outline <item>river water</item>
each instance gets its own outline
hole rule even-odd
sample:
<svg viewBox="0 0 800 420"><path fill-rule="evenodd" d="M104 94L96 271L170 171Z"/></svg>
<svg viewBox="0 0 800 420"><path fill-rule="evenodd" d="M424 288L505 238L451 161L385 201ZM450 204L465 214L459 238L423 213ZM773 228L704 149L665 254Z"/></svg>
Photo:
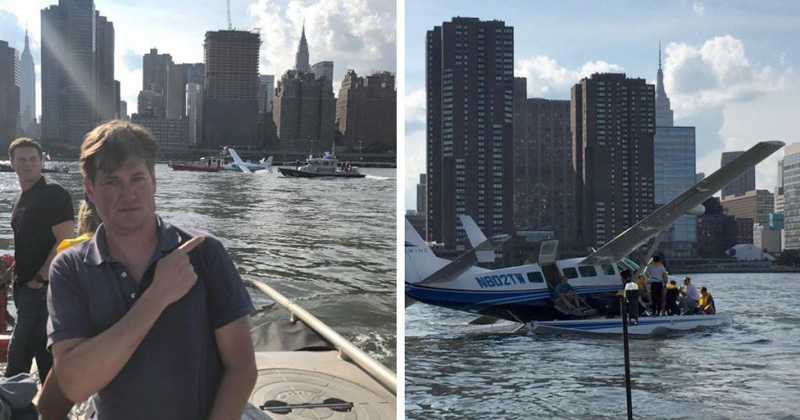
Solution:
<svg viewBox="0 0 800 420"><path fill-rule="evenodd" d="M539 419L626 419L622 338L514 336L510 335L466 335L464 323L475 317L463 313L421 304L406 308L406 416L412 419ZM694 285L707 287L714 297L718 312L732 315L735 324L720 329L681 334L668 337L630 340L630 347L634 419L800 419L800 298L796 294L800 273L785 274L691 274Z"/></svg>
<svg viewBox="0 0 800 420"><path fill-rule="evenodd" d="M365 179L295 179L261 171L254 174L230 173L172 172L164 163L156 167L157 188L156 199L157 212L172 224L204 230L220 238L227 248L243 278L263 281L316 316L391 369L396 370L396 170L364 168ZM0 251L13 249L13 233L10 226L11 203L19 187L14 173L0 173ZM258 312L253 318L253 324L279 317L288 317L288 313L258 292L251 291ZM83 196L81 178L76 164L71 162L69 174L48 174L72 193L76 211Z"/></svg>

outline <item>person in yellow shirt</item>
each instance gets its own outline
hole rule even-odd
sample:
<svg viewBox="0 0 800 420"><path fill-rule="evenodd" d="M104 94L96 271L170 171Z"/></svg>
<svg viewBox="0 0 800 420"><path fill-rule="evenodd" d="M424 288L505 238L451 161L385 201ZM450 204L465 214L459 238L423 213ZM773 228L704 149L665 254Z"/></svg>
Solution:
<svg viewBox="0 0 800 420"><path fill-rule="evenodd" d="M90 202L85 200L81 203L78 215L78 237L71 239L64 239L58 246L56 251L60 253L63 250L91 239L97 229L101 223L101 221L95 210L94 205Z"/></svg>
<svg viewBox="0 0 800 420"><path fill-rule="evenodd" d="M716 313L715 303L712 296L708 291L706 287L702 287L700 293L700 299L698 303L698 309L699 313L704 314L710 314L712 315Z"/></svg>

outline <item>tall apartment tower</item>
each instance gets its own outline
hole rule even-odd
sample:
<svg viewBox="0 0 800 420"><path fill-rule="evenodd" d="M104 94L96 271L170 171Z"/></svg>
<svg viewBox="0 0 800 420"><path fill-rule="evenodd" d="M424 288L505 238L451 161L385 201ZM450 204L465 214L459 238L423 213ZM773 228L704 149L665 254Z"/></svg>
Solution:
<svg viewBox="0 0 800 420"><path fill-rule="evenodd" d="M164 94L167 86L168 74L168 68L173 62L170 54L159 54L157 48L152 48L149 53L145 54L143 57L143 90L150 90L159 93Z"/></svg>
<svg viewBox="0 0 800 420"><path fill-rule="evenodd" d="M740 196L744 195L749 191L753 191L756 189L755 174L755 167L752 167L723 188L722 191L722 197L729 196ZM723 152L721 158L721 165L723 166L744 153L744 151L734 151L732 152Z"/></svg>
<svg viewBox="0 0 800 420"><path fill-rule="evenodd" d="M573 140L573 165L576 169L578 214L577 231L584 247L599 247L652 212L654 208L654 173L655 87L638 78L627 78L625 74L594 74L574 86L571 91L571 128Z"/></svg>
<svg viewBox="0 0 800 420"><path fill-rule="evenodd" d="M573 240L576 236L575 205L575 178L572 163L572 138L570 132L570 100L525 99L527 82L525 78L515 78L515 88L514 147L513 151L514 159L513 173L514 187L514 224L516 228L525 227L553 230L560 242L559 247L562 253L571 253L578 244Z"/></svg>
<svg viewBox="0 0 800 420"><path fill-rule="evenodd" d="M96 29L96 84L97 88L96 93L96 123L102 123L115 119L116 115L116 107L114 71L114 59L115 31L112 23L105 17L100 15L99 12L95 11Z"/></svg>
<svg viewBox="0 0 800 420"><path fill-rule="evenodd" d="M42 141L47 146L57 145L62 147L75 148L80 145L85 134L99 122L107 118L109 113L113 114L113 73L114 33L113 24L98 14L92 0L59 0L59 4L41 10L42 36L41 72L42 76ZM111 111L107 111L110 103Z"/></svg>
<svg viewBox="0 0 800 420"><path fill-rule="evenodd" d="M28 33L26 28L24 49L21 56L20 69L20 129L24 132L28 132L36 122L36 90L35 67L32 55L30 51Z"/></svg>
<svg viewBox="0 0 800 420"><path fill-rule="evenodd" d="M20 72L19 55L16 49L10 47L7 41L0 41L0 146L7 148L10 143L19 136L20 108Z"/></svg>
<svg viewBox="0 0 800 420"><path fill-rule="evenodd" d="M427 160L428 188L428 240L444 243L445 249L466 250L468 245L463 229L459 229L459 215L466 214L472 216L487 236L513 232L513 139L514 29L501 21L482 21L477 18L456 17L428 31L426 37Z"/></svg>
<svg viewBox="0 0 800 420"><path fill-rule="evenodd" d="M696 156L695 127L675 127L673 121L673 112L670 107L670 101L665 91L660 50L659 51L659 64L657 75L655 99L656 125L654 140L654 199L656 208L667 203L695 185ZM677 220L660 246L660 250L670 258L688 258L692 256L697 237L697 216L685 215Z"/></svg>
<svg viewBox="0 0 800 420"><path fill-rule="evenodd" d="M308 73L310 70L309 59L309 52L308 45L305 34L304 25L303 23L301 36L296 54L295 65L295 70L300 73Z"/></svg>
<svg viewBox="0 0 800 420"><path fill-rule="evenodd" d="M784 206L784 250L800 250L800 143L795 143L785 146L782 170L782 174Z"/></svg>
<svg viewBox="0 0 800 420"><path fill-rule="evenodd" d="M203 143L207 147L254 145L257 141L258 123L259 60L260 38L259 32L224 30L213 32L206 32L204 51L205 74L203 124Z"/></svg>
<svg viewBox="0 0 800 420"><path fill-rule="evenodd" d="M360 153L364 150L377 151L391 151L396 150L396 93L394 77L390 72L379 72L367 77L358 77L355 71L351 69L346 74L339 92L336 107L336 119L337 127L344 137L344 143Z"/></svg>

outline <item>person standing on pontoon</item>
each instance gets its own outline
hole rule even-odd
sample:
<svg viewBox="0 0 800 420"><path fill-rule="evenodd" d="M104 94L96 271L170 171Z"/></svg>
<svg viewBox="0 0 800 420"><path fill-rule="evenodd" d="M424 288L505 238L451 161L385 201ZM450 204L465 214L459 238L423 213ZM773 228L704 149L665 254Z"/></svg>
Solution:
<svg viewBox="0 0 800 420"><path fill-rule="evenodd" d="M652 262L647 266L650 286L650 293L652 301L652 316L660 316L664 310L665 297L664 294L664 288L668 280L668 275L666 270L661 261L660 256L656 255L652 257Z"/></svg>

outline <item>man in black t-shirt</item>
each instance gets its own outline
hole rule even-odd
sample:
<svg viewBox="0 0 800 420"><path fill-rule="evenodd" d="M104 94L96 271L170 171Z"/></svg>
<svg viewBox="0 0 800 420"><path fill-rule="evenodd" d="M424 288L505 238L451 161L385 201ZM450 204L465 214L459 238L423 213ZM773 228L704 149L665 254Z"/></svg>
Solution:
<svg viewBox="0 0 800 420"><path fill-rule="evenodd" d="M17 312L17 320L9 346L6 377L30 371L32 359L36 358L40 378L43 383L53 363L52 355L46 350L47 300L47 290L50 264L56 253L56 247L62 240L73 237L74 226L72 201L68 192L58 184L42 176L42 157L41 146L34 139L20 138L11 143L9 151L11 165L17 174L21 190L13 200L11 224L14 232L15 262L13 281L13 297Z"/></svg>

